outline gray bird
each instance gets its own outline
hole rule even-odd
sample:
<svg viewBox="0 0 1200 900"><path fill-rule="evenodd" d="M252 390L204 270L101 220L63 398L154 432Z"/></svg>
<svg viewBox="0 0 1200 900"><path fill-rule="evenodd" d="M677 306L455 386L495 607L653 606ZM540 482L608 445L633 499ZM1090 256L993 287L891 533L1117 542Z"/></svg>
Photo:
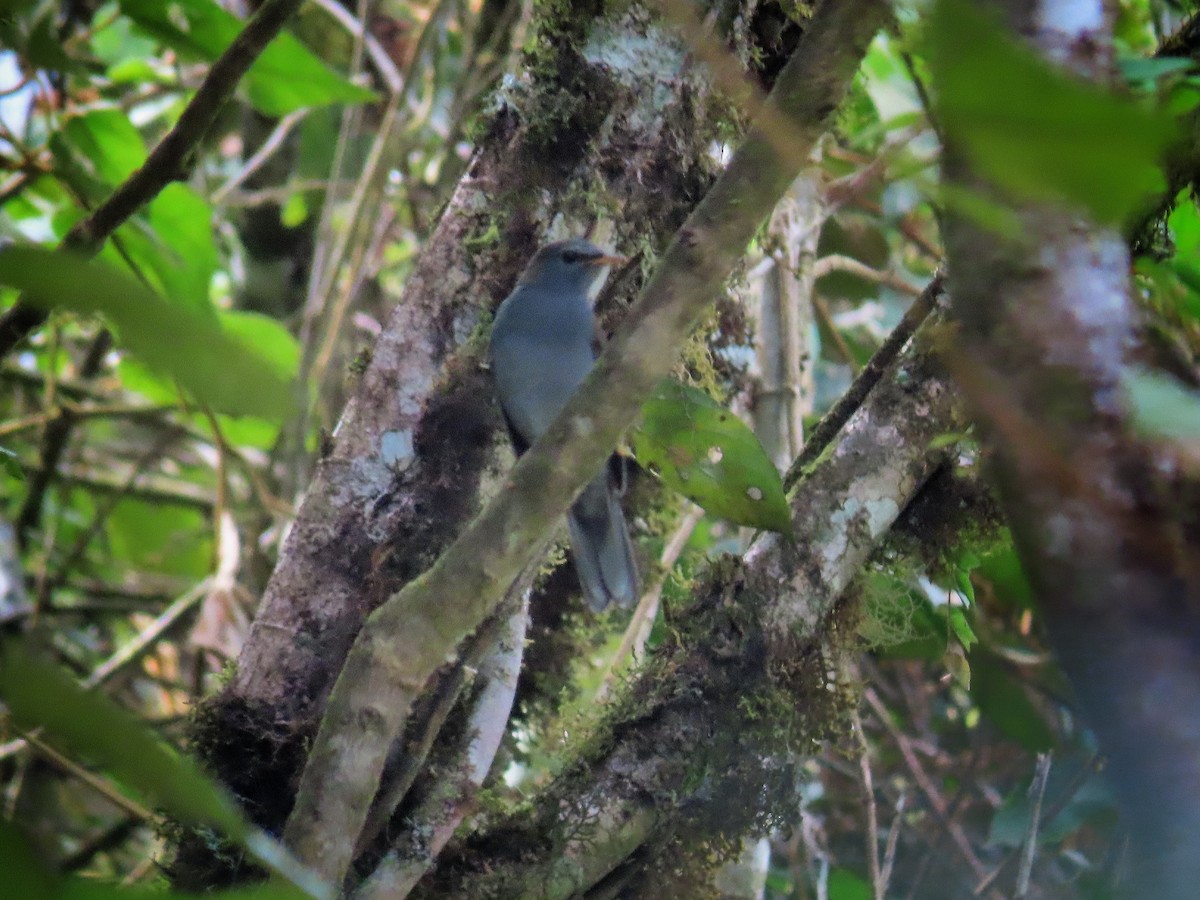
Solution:
<svg viewBox="0 0 1200 900"><path fill-rule="evenodd" d="M586 240L575 239L548 244L536 253L514 289L497 310L491 338L490 360L500 402L518 456L544 432L590 371L596 356L596 331L589 293L606 274L608 266L625 260L610 256ZM584 489L567 514L574 561L584 595L593 610L602 611L611 601L627 608L638 598L638 577L627 527L619 502L623 486L622 461L615 453L606 471L594 478Z"/></svg>

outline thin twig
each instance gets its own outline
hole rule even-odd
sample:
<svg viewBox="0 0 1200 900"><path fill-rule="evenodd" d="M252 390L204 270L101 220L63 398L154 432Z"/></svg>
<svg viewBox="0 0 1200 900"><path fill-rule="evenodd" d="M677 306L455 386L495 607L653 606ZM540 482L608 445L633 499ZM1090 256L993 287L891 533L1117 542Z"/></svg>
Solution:
<svg viewBox="0 0 1200 900"><path fill-rule="evenodd" d="M866 827L864 836L869 878L875 900L884 900L884 886L881 874L878 846L878 815L869 756L869 747L858 710L854 709L851 715L851 724L859 745L858 760L859 783Z"/></svg>
<svg viewBox="0 0 1200 900"><path fill-rule="evenodd" d="M234 190L220 201L225 207L248 208L269 204L284 204L288 199L297 194L312 192L323 192L327 194L348 186L350 182L335 183L327 179L300 179L288 180L283 184L248 190ZM217 202L214 197L213 204Z"/></svg>
<svg viewBox="0 0 1200 900"><path fill-rule="evenodd" d="M101 685L123 668L137 659L162 637L164 633L205 596L211 583L211 578L205 578L177 599L134 638L120 648L94 670L82 683L84 689L93 689Z"/></svg>
<svg viewBox="0 0 1200 900"><path fill-rule="evenodd" d="M961 826L950 818L947 804L915 754L910 740L894 723L889 712L872 689L868 687L863 693L864 698L900 751L906 766L929 803L934 815L949 835L962 857L978 878L986 872ZM992 893L1000 900L999 892Z"/></svg>
<svg viewBox="0 0 1200 900"><path fill-rule="evenodd" d="M344 6L334 0L313 0L314 5L329 15L358 41L362 42L370 58L378 73L382 78L391 95L399 92L404 82L399 71L386 51L375 37L367 29L364 23L357 18Z"/></svg>
<svg viewBox="0 0 1200 900"><path fill-rule="evenodd" d="M79 420L94 418L128 418L132 419L155 418L177 408L177 404L135 404L117 403L105 405L79 405L60 399L57 406L38 413L7 421L0 425L0 437L6 437L29 429L47 425L67 413Z"/></svg>
<svg viewBox="0 0 1200 900"><path fill-rule="evenodd" d="M308 381L318 386L318 396L323 395L323 388L347 311L366 280L363 263L366 259L376 259L391 230L395 214L386 209L380 215L375 216L376 224L369 242L358 244L349 267L350 275L338 297L329 316Z"/></svg>
<svg viewBox="0 0 1200 900"><path fill-rule="evenodd" d="M55 477L61 482L74 485L100 493L122 492L129 496L155 503L171 504L198 509L205 512L211 511L213 504L211 495L205 490L187 482L179 482L156 478L149 483L127 487L125 479L106 474L97 474L76 469L59 467ZM20 462L22 469L29 474L44 471L36 465Z"/></svg>
<svg viewBox="0 0 1200 900"><path fill-rule="evenodd" d="M67 448L74 425L74 416L64 408L61 415L46 424L39 451L40 465L32 474L24 501L16 521L17 541L23 546L30 530L36 528L40 522L45 493L54 479L58 465ZM92 341L79 368L79 378L84 381L93 380L100 372L106 355L111 345L111 333L103 328ZM57 380L51 372L46 383L47 405L54 405L57 388Z"/></svg>
<svg viewBox="0 0 1200 900"><path fill-rule="evenodd" d="M906 803L906 795L901 793L895 805L895 814L889 831L885 853L879 876L877 896L882 897L886 896L887 887L890 882L894 866L900 831L903 823L903 814Z"/></svg>
<svg viewBox="0 0 1200 900"><path fill-rule="evenodd" d="M130 815L126 815L85 840L79 847L62 860L58 867L59 871L66 873L77 871L84 868L99 854L111 852L123 844L136 830L141 823L139 819Z"/></svg>
<svg viewBox="0 0 1200 900"><path fill-rule="evenodd" d="M638 658L652 630L665 583L688 540L704 514L704 509L691 503L689 508L681 520L677 528L665 545L659 563L659 568L654 583L646 590L633 614L620 643L609 663L596 694L597 703L607 699L616 683L618 671L630 657Z"/></svg>
<svg viewBox="0 0 1200 900"><path fill-rule="evenodd" d="M224 204L229 194L233 191L264 164L282 145L291 131L309 112L310 108L301 108L286 115L279 121L266 139L236 173L211 194L210 203L216 207Z"/></svg>
<svg viewBox="0 0 1200 900"><path fill-rule="evenodd" d="M47 380L45 373L29 370L13 364L5 364L0 370L0 378L6 381L16 382L33 390L43 390ZM109 398L105 391L89 383L76 379L67 379L59 377L56 380L59 392L63 395L78 399L83 398L101 401Z"/></svg>
<svg viewBox="0 0 1200 900"><path fill-rule="evenodd" d="M1051 753L1038 753L1034 777L1029 790L1032 804L1014 895L1015 900L1019 900L1027 895L1032 868L1036 850L1042 804L1050 771L1051 761Z"/></svg>
<svg viewBox="0 0 1200 900"><path fill-rule="evenodd" d="M1095 754L1084 763L1074 775L1070 782L1054 802L1048 806L1040 817L1038 825L1039 829L1051 822L1063 811L1086 781L1090 777L1095 773L1097 764L1100 758L1099 754ZM1019 860L1019 855L1014 853L1009 856L975 887L974 896L980 896L1003 875L1003 873Z"/></svg>
<svg viewBox="0 0 1200 900"><path fill-rule="evenodd" d="M357 181L346 214L346 222L356 227L365 217L361 214L369 195L373 202L378 202L380 193L376 183L384 152L387 148L396 122L401 94L393 94L389 101L361 174ZM325 309L336 282L338 274L352 238L356 231L355 227L346 227L339 230L332 248L325 262L323 278L319 280L313 302L306 310L315 314Z"/></svg>
<svg viewBox="0 0 1200 900"><path fill-rule="evenodd" d="M358 107L347 107L342 114L329 172L329 184L316 229L316 243L308 275L308 284L299 336L302 350L300 381L305 381L311 349L312 331L323 307L327 269L332 271L331 278L336 276L337 264L333 263L329 243L334 237L333 219L347 149L360 117ZM366 2L359 8L357 26L353 32L354 40L350 68L351 75L357 74L361 69L365 38L368 34L365 21L372 3ZM346 217L352 227L358 224L354 218ZM300 405L301 421L306 407ZM397 96L394 91L390 100ZM360 172L358 181L364 177Z"/></svg>
<svg viewBox="0 0 1200 900"><path fill-rule="evenodd" d="M265 0L223 54L214 62L205 79L185 108L174 126L150 153L144 164L127 179L94 211L71 228L62 243L63 247L93 256L112 233L168 185L187 171L191 158L218 120L220 114L243 76L300 5L303 0ZM45 321L46 311L21 298L0 319L0 357L4 356L21 340Z"/></svg>
<svg viewBox="0 0 1200 900"><path fill-rule="evenodd" d="M832 340L834 347L844 363L850 366L856 378L860 373L860 368L854 354L834 319L833 315L826 300L818 293L814 292L812 296L812 303L815 316L825 328Z"/></svg>
<svg viewBox="0 0 1200 900"><path fill-rule="evenodd" d="M832 211L837 211L849 203L857 203L864 195L869 194L884 180L888 165L896 156L926 130L926 126L922 123L910 127L890 140L873 159L866 161L857 171L831 182L825 189L825 195Z"/></svg>
<svg viewBox="0 0 1200 900"><path fill-rule="evenodd" d="M808 465L818 458L894 360L908 341L933 310L943 291L943 276L939 272L910 306L898 325L875 353L850 388L826 414L810 434L801 453L785 477L785 487L790 490Z"/></svg>
<svg viewBox="0 0 1200 900"><path fill-rule="evenodd" d="M23 732L22 737L29 747L49 761L102 795L114 805L125 812L141 821L152 822L157 821L155 814L123 793L107 780L88 771L42 740L34 732Z"/></svg>
<svg viewBox="0 0 1200 900"><path fill-rule="evenodd" d="M128 495L145 470L164 453L176 437L169 433L163 433L134 464L121 489L105 496L93 513L89 525L79 533L69 551L57 563L58 573L52 578L43 579L39 586L38 607L44 607L48 602L50 592L60 586L68 571L72 571L84 556L88 547L101 531L121 500Z"/></svg>
<svg viewBox="0 0 1200 900"><path fill-rule="evenodd" d="M885 286L913 297L920 297L922 289L912 284L890 270L877 270L851 257L839 254L832 254L823 257L814 264L814 276L818 278L834 272L845 272Z"/></svg>

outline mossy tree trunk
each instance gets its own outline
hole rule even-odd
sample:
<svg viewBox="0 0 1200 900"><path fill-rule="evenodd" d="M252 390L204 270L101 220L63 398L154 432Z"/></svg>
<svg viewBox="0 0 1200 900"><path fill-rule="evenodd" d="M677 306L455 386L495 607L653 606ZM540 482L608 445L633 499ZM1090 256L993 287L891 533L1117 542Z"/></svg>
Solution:
<svg viewBox="0 0 1200 900"><path fill-rule="evenodd" d="M495 464L499 421L480 350L488 315L511 288L525 260L545 237L612 227L611 244L640 261L617 276L602 309L618 309L641 285L658 252L707 189L715 173L712 144L741 130L740 115L712 93L702 68L690 59L681 41L657 21L651 5L540 3L520 78L499 93L495 109L482 117L476 153L424 248L309 487L229 684L197 715L194 744L212 770L235 789L253 816L268 829L280 829L293 800L294 785L329 690L365 617L382 599L426 569L479 506L481 486ZM771 47L737 47L745 57L754 56L764 89L796 43L802 26L779 9L724 9L721 21L735 22L739 15L776 18ZM182 886L203 888L238 876L199 842L185 841L174 865L173 878Z"/></svg>

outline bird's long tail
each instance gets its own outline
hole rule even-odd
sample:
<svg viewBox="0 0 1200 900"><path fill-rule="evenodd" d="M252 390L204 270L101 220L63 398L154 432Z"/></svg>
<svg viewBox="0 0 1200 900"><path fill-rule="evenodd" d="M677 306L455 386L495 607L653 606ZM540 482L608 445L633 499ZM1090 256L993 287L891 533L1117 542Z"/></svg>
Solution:
<svg viewBox="0 0 1200 900"><path fill-rule="evenodd" d="M608 474L603 473L588 484L568 513L568 522L574 561L584 595L593 611L602 611L611 601L622 607L632 606L638 599L639 590L637 570L626 523L619 502L619 494Z"/></svg>

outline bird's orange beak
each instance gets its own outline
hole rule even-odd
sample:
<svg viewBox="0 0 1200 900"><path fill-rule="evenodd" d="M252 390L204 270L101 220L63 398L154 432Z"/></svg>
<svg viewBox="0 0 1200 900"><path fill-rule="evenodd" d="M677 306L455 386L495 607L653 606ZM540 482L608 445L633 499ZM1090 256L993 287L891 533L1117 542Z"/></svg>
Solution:
<svg viewBox="0 0 1200 900"><path fill-rule="evenodd" d="M587 260L590 266L618 266L623 265L629 261L628 257L616 255L604 255Z"/></svg>

